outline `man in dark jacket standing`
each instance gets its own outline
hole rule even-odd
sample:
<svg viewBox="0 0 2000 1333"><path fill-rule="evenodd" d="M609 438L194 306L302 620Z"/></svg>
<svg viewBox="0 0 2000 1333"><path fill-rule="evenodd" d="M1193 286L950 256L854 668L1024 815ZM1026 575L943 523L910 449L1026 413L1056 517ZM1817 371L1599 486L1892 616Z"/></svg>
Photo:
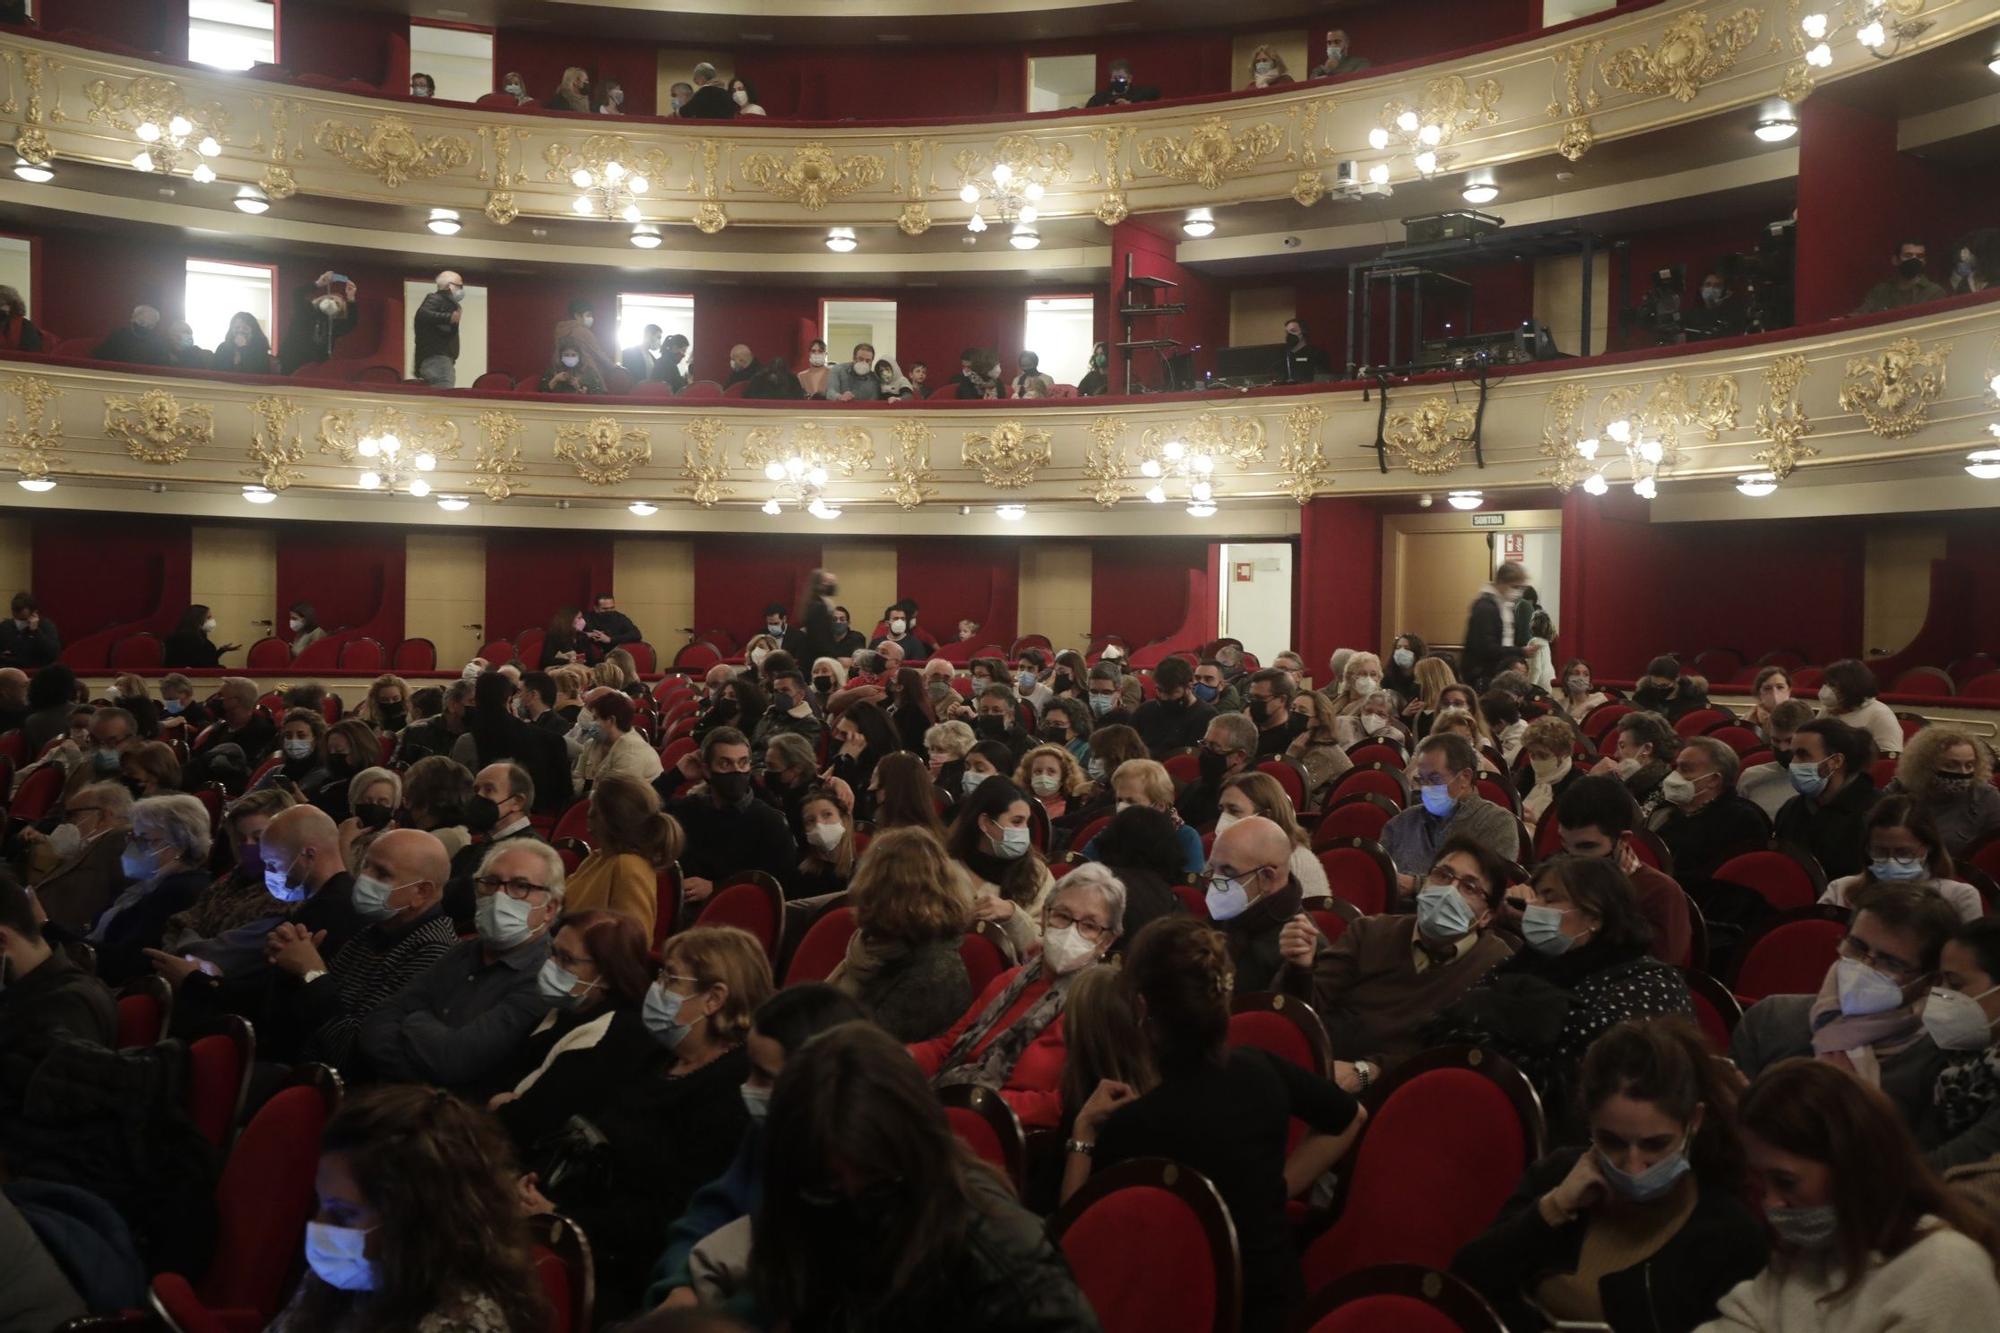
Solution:
<svg viewBox="0 0 2000 1333"><path fill-rule="evenodd" d="M707 61L696 65L690 73L695 89L693 95L681 106L677 114L681 118L708 119L729 119L737 116L737 107L726 85L720 82L716 67Z"/></svg>
<svg viewBox="0 0 2000 1333"><path fill-rule="evenodd" d="M606 654L614 648L643 641L643 634L630 618L616 609L614 596L609 592L601 592L595 597L592 610L584 616L585 623L581 638L587 660L592 664L602 661Z"/></svg>
<svg viewBox="0 0 2000 1333"><path fill-rule="evenodd" d="M0 956L8 972L6 988L0 990L0 1116L11 1115L19 1109L26 1087L44 1057L60 1040L73 1039L108 1047L116 1042L116 1006L102 982L79 969L65 954L56 953L44 938L31 897L12 877L0 872Z"/></svg>
<svg viewBox="0 0 2000 1333"><path fill-rule="evenodd" d="M1497 668L1503 649L1524 647L1530 637L1529 622L1533 611L1521 596L1528 580L1522 565L1510 561L1499 565L1492 582L1483 589L1470 608L1465 636L1460 675L1464 681L1483 691Z"/></svg>
<svg viewBox="0 0 2000 1333"><path fill-rule="evenodd" d="M435 290L424 298L414 315L415 367L417 375L430 387L455 388L456 362L460 349L459 329L465 289L461 276L452 270L437 274Z"/></svg>

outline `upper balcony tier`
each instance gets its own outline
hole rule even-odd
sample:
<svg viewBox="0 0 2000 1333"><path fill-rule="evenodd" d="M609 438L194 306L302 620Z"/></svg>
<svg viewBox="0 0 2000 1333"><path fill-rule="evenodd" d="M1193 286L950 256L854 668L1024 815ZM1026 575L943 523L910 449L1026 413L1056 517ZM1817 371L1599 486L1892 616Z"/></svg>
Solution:
<svg viewBox="0 0 2000 1333"><path fill-rule="evenodd" d="M1821 50L1801 28L1799 0L1672 0L1635 7L1415 64L1249 92L1086 111L893 122L698 121L598 116L365 95L66 44L16 29L0 34L0 125L26 161L131 166L142 151L155 171L185 176L201 164L215 173L218 199L256 185L279 207L295 197L455 209L505 227L520 219L577 219L581 172L602 176L609 162L645 179L629 220L714 234L730 226L895 226L908 236L967 222L974 209L960 193L1001 169L1034 188L1040 217L1116 223L1129 215L1289 199L1304 210L1378 176L1393 185L1556 155L1577 163L1597 146L1757 106L1778 117L1817 85L1927 53L1994 24L1992 0L1895 0L1885 40L1871 47L1836 21Z"/></svg>

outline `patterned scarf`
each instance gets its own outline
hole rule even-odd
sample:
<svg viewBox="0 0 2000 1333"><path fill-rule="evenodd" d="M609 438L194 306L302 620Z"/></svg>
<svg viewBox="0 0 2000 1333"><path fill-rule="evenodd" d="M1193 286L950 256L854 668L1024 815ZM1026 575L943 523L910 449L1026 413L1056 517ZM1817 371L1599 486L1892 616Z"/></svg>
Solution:
<svg viewBox="0 0 2000 1333"><path fill-rule="evenodd" d="M974 1084L998 1091L1005 1083L1022 1052L1062 1013L1070 984L1084 969L1056 977L1049 987L1011 1026L1000 1032L976 1059L972 1053L1028 987L1043 975L1043 962L1039 957L1024 967L961 1035L954 1044L934 1078L934 1088Z"/></svg>
<svg viewBox="0 0 2000 1333"><path fill-rule="evenodd" d="M1947 1138L1963 1133L1984 1116L2000 1097L2000 1050L1988 1047L1976 1052L1965 1052L1940 1072L1935 1085L1934 1100L1940 1125Z"/></svg>
<svg viewBox="0 0 2000 1333"><path fill-rule="evenodd" d="M1837 983L1838 969L1830 968L1809 1012L1813 1048L1817 1058L1825 1059L1836 1054L1844 1055L1862 1081L1873 1087L1880 1087L1880 1058L1903 1051L1924 1035L1920 1016L1913 1002L1873 1015L1849 1016L1842 1014Z"/></svg>

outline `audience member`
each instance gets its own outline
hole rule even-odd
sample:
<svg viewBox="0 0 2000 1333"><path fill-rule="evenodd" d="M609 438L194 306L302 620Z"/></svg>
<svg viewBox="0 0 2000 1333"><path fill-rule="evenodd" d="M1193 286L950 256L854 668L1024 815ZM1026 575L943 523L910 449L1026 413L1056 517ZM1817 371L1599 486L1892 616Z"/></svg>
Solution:
<svg viewBox="0 0 2000 1333"><path fill-rule="evenodd" d="M605 349L594 331L594 310L589 299L578 297L570 301L566 318L553 327L553 345L557 356L551 370L575 369L587 384L594 379L598 387L587 391L604 392L603 384L616 367L616 361ZM581 359L581 364L573 368L562 363L561 353L565 342L570 343Z"/></svg>
<svg viewBox="0 0 2000 1333"><path fill-rule="evenodd" d="M1812 854L1830 879L1859 874L1865 863L1867 816L1880 796L1868 767L1874 750L1867 733L1828 717L1802 724L1795 733L1789 770L1792 788L1798 793L1780 809L1773 822L1775 840L1793 845Z"/></svg>
<svg viewBox="0 0 2000 1333"><path fill-rule="evenodd" d="M1661 791L1669 809L1653 825L1672 856L1675 875L1683 887L1699 896L1717 868L1734 856L1766 847L1770 839L1770 822L1760 808L1736 793L1741 760L1732 748L1711 736L1687 738L1675 759L1676 770L1663 780Z"/></svg>
<svg viewBox="0 0 2000 1333"><path fill-rule="evenodd" d="M535 803L535 783L529 772L517 762L500 761L484 766L474 775L471 794L459 814L468 833L468 843L453 856L452 881L447 891L446 905L462 935L474 929L477 897L473 880L486 856L496 846L512 842L542 841L540 835L529 818ZM450 760L460 772L470 771L466 765Z"/></svg>
<svg viewBox="0 0 2000 1333"><path fill-rule="evenodd" d="M255 317L247 312L239 312L232 317L224 339L208 360L208 368L235 373L262 375L270 374L274 365L267 336ZM170 350L170 359L177 363L185 349L175 345Z"/></svg>
<svg viewBox="0 0 2000 1333"><path fill-rule="evenodd" d="M1772 665L1761 668L1755 677L1753 691L1757 701L1743 719L1745 725L1763 735L1769 731L1772 712L1777 706L1794 697L1789 670L1781 666Z"/></svg>
<svg viewBox="0 0 2000 1333"><path fill-rule="evenodd" d="M1087 370L1077 387L1078 397L1102 396L1110 392L1110 382L1108 376L1110 363L1109 344L1100 340L1092 346Z"/></svg>
<svg viewBox="0 0 2000 1333"><path fill-rule="evenodd" d="M814 338L808 346L808 366L797 373L797 379L804 396L810 399L824 397L826 385L829 375L827 346L823 339Z"/></svg>
<svg viewBox="0 0 2000 1333"><path fill-rule="evenodd" d="M1904 240L1899 243L1892 262L1897 277L1879 282L1869 289L1862 302L1852 313L1862 315L1898 309L1944 298L1948 292L1927 275L1928 253L1923 241Z"/></svg>
<svg viewBox="0 0 2000 1333"><path fill-rule="evenodd" d="M879 396L884 400L905 400L913 397L913 387L910 381L888 357L881 357L875 363L875 375L881 387Z"/></svg>
<svg viewBox="0 0 2000 1333"><path fill-rule="evenodd" d="M1151 759L1132 759L1120 763L1112 773L1110 787L1119 811L1134 807L1152 808L1168 816L1173 822L1175 843L1180 851L1183 875L1198 875L1203 872L1206 860L1201 837L1196 829L1182 820L1176 808L1173 780L1162 765ZM1086 860L1097 859L1097 846L1094 840L1081 849Z"/></svg>
<svg viewBox="0 0 2000 1333"><path fill-rule="evenodd" d="M123 982L147 970L145 951L160 945L169 917L190 907L211 881L204 867L212 844L207 810L194 796L176 793L136 801L131 807L129 829L121 865L126 884L83 937L98 951L97 975L109 982Z"/></svg>
<svg viewBox="0 0 2000 1333"><path fill-rule="evenodd" d="M634 730L635 710L629 695L601 686L586 696L586 716L579 718L580 738L585 742L575 761L574 777L577 785L600 783L612 777L625 777L649 785L663 774L659 754L643 735Z"/></svg>
<svg viewBox="0 0 2000 1333"><path fill-rule="evenodd" d="M1272 45L1265 43L1258 46L1252 53L1249 64L1249 78L1245 90L1261 90L1292 83L1296 80L1288 73L1282 57Z"/></svg>
<svg viewBox="0 0 2000 1333"><path fill-rule="evenodd" d="M563 71L556 90L543 105L548 110L588 113L592 110L589 94L590 80L588 73L580 67L570 66Z"/></svg>
<svg viewBox="0 0 2000 1333"><path fill-rule="evenodd" d="M568 875L564 895L565 910L576 912L600 908L616 911L638 922L649 941L657 932L658 877L679 859L683 838L677 822L662 812L656 792L646 782L623 774L600 777L592 786L586 815L590 851L579 866Z"/></svg>
<svg viewBox="0 0 2000 1333"><path fill-rule="evenodd" d="M1664 794L1665 779L1673 772L1681 740L1670 723L1658 713L1642 711L1624 714L1617 719L1612 751L1590 769L1593 776L1616 776L1624 782L1645 820L1667 805Z"/></svg>
<svg viewBox="0 0 2000 1333"><path fill-rule="evenodd" d="M828 401L874 401L882 396L882 384L874 369L876 350L870 343L859 343L854 346L851 361L832 366L828 374L825 392Z"/></svg>
<svg viewBox="0 0 2000 1333"><path fill-rule="evenodd" d="M614 78L606 77L600 84L600 100L596 108L597 115L621 115L626 114L624 109L625 95L621 84Z"/></svg>
<svg viewBox="0 0 2000 1333"><path fill-rule="evenodd" d="M998 354L988 349L980 348L967 348L961 355L960 374L951 382L956 386L955 397L960 400L990 400L1003 398L1005 393Z"/></svg>
<svg viewBox="0 0 2000 1333"><path fill-rule="evenodd" d="M1591 1043L1578 1078L1589 1142L1559 1149L1532 1165L1492 1226L1462 1249L1451 1265L1515 1328L1562 1320L1619 1328L1692 1328L1715 1316L1717 1303L1738 1283L1754 1277L1766 1263L1766 1233L1747 1204L1744 1154L1729 1108L1733 1098L1718 1081L1712 1056L1698 1030L1682 1019L1658 1018L1623 1021Z"/></svg>
<svg viewBox="0 0 2000 1333"><path fill-rule="evenodd" d="M473 682L461 679L451 682L439 695L435 714L410 722L400 734L397 757L402 763L413 763L427 756L448 756L466 729L466 713L473 697ZM410 701L414 705L426 691L417 691Z"/></svg>
<svg viewBox="0 0 2000 1333"><path fill-rule="evenodd" d="M767 112L757 99L754 91L746 81L739 77L733 77L729 82L730 97L737 109L736 114L740 116L765 116Z"/></svg>
<svg viewBox="0 0 2000 1333"><path fill-rule="evenodd" d="M1186 907L1172 886L1186 882L1189 873L1176 837L1178 827L1168 813L1143 805L1118 810L1092 842L1097 852L1096 862L1118 877L1126 889L1124 933L1128 939L1159 917L1186 912Z"/></svg>
<svg viewBox="0 0 2000 1333"><path fill-rule="evenodd" d="M1031 797L998 773L979 784L962 801L947 836L947 851L971 877L973 919L996 922L1024 957L1036 943L1043 903L1053 881L1042 853L1033 846Z"/></svg>
<svg viewBox="0 0 2000 1333"><path fill-rule="evenodd" d="M1831 880L1820 897L1822 903L1845 908L1876 885L1887 883L1919 883L1937 891L1966 922L1979 919L1987 910L1978 888L1954 878L1954 862L1942 845L1937 828L1927 812L1903 795L1886 795L1873 806L1866 819L1867 866L1861 873Z"/></svg>
<svg viewBox="0 0 2000 1333"><path fill-rule="evenodd" d="M161 317L157 309L149 305L134 306L129 324L106 336L92 353L93 359L131 364L167 365L170 361L170 348L158 329Z"/></svg>
<svg viewBox="0 0 2000 1333"><path fill-rule="evenodd" d="M1540 717L1527 724L1522 736L1521 751L1533 780L1520 803L1520 816L1527 829L1533 833L1564 793L1585 777L1574 765L1574 757L1579 738L1575 727L1560 713Z"/></svg>
<svg viewBox="0 0 2000 1333"><path fill-rule="evenodd" d="M100 782L82 786L63 798L63 821L46 835L25 827L19 836L30 849L29 869L39 864L33 853L38 842L49 858L32 882L34 892L49 921L61 930L80 938L113 902L127 882L122 863L130 822L133 795L120 783Z"/></svg>
<svg viewBox="0 0 2000 1333"><path fill-rule="evenodd" d="M1634 707L1662 715L1670 722L1677 722L1689 712L1710 709L1706 681L1699 676L1682 673L1679 662L1671 655L1662 655L1651 660L1630 697Z"/></svg>
<svg viewBox="0 0 2000 1333"><path fill-rule="evenodd" d="M1205 873L1205 898L1210 920L1220 927L1227 942L1239 991L1260 992L1272 990L1283 976L1282 932L1287 922L1301 910L1301 888L1291 874L1290 861L1294 846L1284 829L1267 819L1255 816L1241 819L1215 837Z"/></svg>
<svg viewBox="0 0 2000 1333"><path fill-rule="evenodd" d="M1372 68L1372 60L1353 53L1348 34L1344 29L1334 28L1325 33L1325 60L1310 69L1309 78L1342 76Z"/></svg>
<svg viewBox="0 0 2000 1333"><path fill-rule="evenodd" d="M1486 799L1477 789L1478 757L1471 743L1461 735L1432 735L1416 747L1414 784L1421 802L1398 813L1384 826L1380 841L1397 868L1399 886L1407 893L1427 874L1444 842L1461 834L1475 840L1509 863L1519 857L1519 823L1509 810Z"/></svg>
<svg viewBox="0 0 2000 1333"><path fill-rule="evenodd" d="M503 77L500 91L515 98L517 105L525 105L532 99L528 93L525 79L518 71L508 71Z"/></svg>
<svg viewBox="0 0 2000 1333"><path fill-rule="evenodd" d="M1120 57L1111 61L1107 68L1106 87L1094 94L1086 103L1087 107L1111 106L1158 100L1161 95L1157 87L1138 85L1134 80L1132 62Z"/></svg>
<svg viewBox="0 0 2000 1333"><path fill-rule="evenodd" d="M1218 838L1239 823L1254 817L1265 819L1277 826L1293 844L1288 868L1293 880L1307 899L1329 896L1326 871L1310 848L1310 837L1298 822L1289 798L1277 779L1264 772L1239 773L1225 781L1214 831Z"/></svg>
<svg viewBox="0 0 2000 1333"><path fill-rule="evenodd" d="M698 752L683 759L680 773L701 778L700 784L684 795L667 801L666 810L682 827L686 841L681 856L683 900L692 903L704 901L719 884L747 870L760 870L783 882L797 862L796 844L784 815L758 799L752 790L751 746L743 732L727 725L708 732ZM663 775L655 789L669 780Z"/></svg>
<svg viewBox="0 0 2000 1333"><path fill-rule="evenodd" d="M429 99L435 96L435 86L433 78L428 73L416 72L410 76L410 96L414 98Z"/></svg>
<svg viewBox="0 0 2000 1333"><path fill-rule="evenodd" d="M711 63L704 61L695 65L690 74L693 92L680 106L677 113L681 118L700 119L728 119L737 116L738 108L727 87L720 81L716 67Z"/></svg>
<svg viewBox="0 0 2000 1333"><path fill-rule="evenodd" d="M815 898L847 891L857 860L859 847L869 839L857 831L853 817L853 797L845 784L836 780L825 786L809 786L797 801L797 820L789 820L796 829L798 844L802 849L799 862L783 883L787 898Z"/></svg>
<svg viewBox="0 0 2000 1333"><path fill-rule="evenodd" d="M675 333L665 337L661 343L659 354L652 365L650 378L665 382L671 393L677 395L686 389L689 379L683 368L690 348L690 341L686 335Z"/></svg>
<svg viewBox="0 0 2000 1333"><path fill-rule="evenodd" d="M586 355L581 345L571 338L566 337L559 340L554 361L540 381L539 390L544 393L603 394L607 389L595 364L586 364Z"/></svg>
<svg viewBox="0 0 2000 1333"><path fill-rule="evenodd" d="M1857 659L1845 659L1830 664L1825 670L1818 697L1825 715L1867 733L1873 742L1877 756L1893 759L1901 753L1904 743L1902 727L1893 710L1877 698L1879 686L1874 673Z"/></svg>
<svg viewBox="0 0 2000 1333"><path fill-rule="evenodd" d="M751 348L747 345L739 343L731 347L728 356L728 373L724 383L725 387L752 379L759 371L760 364L755 358Z"/></svg>
<svg viewBox="0 0 2000 1333"><path fill-rule="evenodd" d="M1258 742L1258 729L1253 721L1240 712L1219 712L1209 722L1197 749L1198 775L1175 798L1174 807L1183 823L1206 829L1217 821L1223 783L1253 766Z"/></svg>
<svg viewBox="0 0 2000 1333"><path fill-rule="evenodd" d="M1013 381L1010 390L1010 396L1017 399L1036 398L1049 398L1054 396L1054 382L1051 377L1039 371L1039 354L1024 350L1019 355L1017 361L1019 372Z"/></svg>
<svg viewBox="0 0 2000 1333"><path fill-rule="evenodd" d="M1633 846L1635 833L1640 826L1637 807L1624 787L1613 778L1595 775L1578 781L1555 806L1562 849L1571 856L1612 860L1626 877L1636 896L1636 905L1650 927L1649 947L1653 957L1672 966L1701 965L1705 960L1690 959L1691 927L1687 896L1673 877L1641 860Z"/></svg>
<svg viewBox="0 0 2000 1333"><path fill-rule="evenodd" d="M827 981L858 999L871 1018L900 1042L926 1042L949 1029L972 1002L971 983L958 949L972 919L968 903L959 893L957 872L938 839L921 827L906 827L877 834L854 872L849 899L856 923L843 959Z"/></svg>
<svg viewBox="0 0 2000 1333"><path fill-rule="evenodd" d="M415 340L414 362L417 374L428 386L439 388L455 388L456 363L460 350L460 326L465 289L462 277L454 270L437 273L434 290L425 296L413 316Z"/></svg>
<svg viewBox="0 0 2000 1333"><path fill-rule="evenodd" d="M1908 796L1934 820L1945 852L1959 858L1985 839L2000 831L2000 791L1992 786L1992 752L1983 741L1966 730L1945 722L1932 722L1911 737L1898 762L1895 778L1885 791Z"/></svg>
<svg viewBox="0 0 2000 1333"><path fill-rule="evenodd" d="M0 284L0 348L13 351L36 352L45 350L45 336L29 317L26 303L17 288Z"/></svg>
<svg viewBox="0 0 2000 1333"><path fill-rule="evenodd" d="M220 665L221 655L239 650L242 645L235 643L215 644L210 637L217 625L207 605L193 604L184 610L176 626L164 639L164 664L169 667L214 669Z"/></svg>
<svg viewBox="0 0 2000 1333"><path fill-rule="evenodd" d="M681 109L693 95L693 86L685 81L676 81L670 87L670 94L668 108L663 114L670 117L678 117Z"/></svg>
<svg viewBox="0 0 2000 1333"><path fill-rule="evenodd" d="M1923 1003L1922 1020L1927 1036L1945 1054L1925 1114L1916 1129L1927 1162L1935 1171L1989 1161L2000 1149L2000 1065L1995 1059L1994 1013L2000 1006L2000 921L1981 917L1961 925L1941 950L1938 983Z"/></svg>
<svg viewBox="0 0 2000 1333"><path fill-rule="evenodd" d="M1216 712L1213 707L1194 700L1192 692L1193 672L1184 659L1169 656L1155 669L1153 679L1157 696L1141 705L1132 723L1156 759L1196 746Z"/></svg>
<svg viewBox="0 0 2000 1333"><path fill-rule="evenodd" d="M1291 710L1291 699L1296 691L1291 676L1272 667L1248 675L1246 682L1246 715L1258 726L1258 742L1255 758L1261 760L1282 756L1302 729Z"/></svg>
<svg viewBox="0 0 2000 1333"><path fill-rule="evenodd" d="M20 1110L30 1082L45 1056L60 1042L74 1040L108 1048L116 1043L116 1004L103 983L77 966L63 949L51 947L31 894L4 871L0 870L0 960L7 972L6 986L0 990L0 1121L10 1120Z"/></svg>
<svg viewBox="0 0 2000 1333"><path fill-rule="evenodd" d="M1777 704L1771 710L1765 732L1772 748L1772 759L1764 763L1744 768L1738 780L1738 794L1755 804L1769 818L1774 820L1785 804L1798 794L1791 782L1790 766L1797 729L1813 719L1812 705L1793 697Z"/></svg>
<svg viewBox="0 0 2000 1333"><path fill-rule="evenodd" d="M33 668L54 665L61 650L61 639L55 623L41 614L36 600L30 592L22 591L12 595L9 619L0 622L0 664L16 668ZM62 702L69 703L66 695Z"/></svg>
<svg viewBox="0 0 2000 1333"><path fill-rule="evenodd" d="M451 745L451 756L473 772L508 760L520 765L532 780L531 810L557 816L571 804L574 791L571 759L564 741L547 730L522 721L512 710L511 701L516 689L515 681L503 673L495 671L483 673L473 685L473 706L465 714L465 730ZM592 704L591 720L602 726L605 716L616 713L620 701L605 695ZM644 769L645 761L631 754L630 747L614 765L613 772Z"/></svg>
<svg viewBox="0 0 2000 1333"><path fill-rule="evenodd" d="M1524 645L1530 636L1531 606L1523 597L1528 575L1522 566L1511 561L1501 564L1473 604L1468 617L1460 663L1460 678L1476 688L1484 688L1497 671L1503 651Z"/></svg>
<svg viewBox="0 0 2000 1333"><path fill-rule="evenodd" d="M272 817L296 804L292 797L282 790L269 789L250 793L230 803L223 811L221 836L227 837L231 859L229 869L198 897L192 907L170 919L163 935L163 948L170 952L186 942L213 938L248 922L283 914L285 904L270 894L264 885L261 838Z"/></svg>
<svg viewBox="0 0 2000 1333"><path fill-rule="evenodd" d="M314 281L295 290L292 304L293 310L283 341L284 351L280 359L280 371L290 376L306 365L331 360L337 341L357 325L358 287L347 276L328 270Z"/></svg>

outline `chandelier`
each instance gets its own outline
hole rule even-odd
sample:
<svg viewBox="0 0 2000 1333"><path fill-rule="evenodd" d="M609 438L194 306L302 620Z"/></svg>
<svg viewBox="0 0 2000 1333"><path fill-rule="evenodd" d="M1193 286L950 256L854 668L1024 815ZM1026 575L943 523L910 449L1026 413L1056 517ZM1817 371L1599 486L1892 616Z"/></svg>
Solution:
<svg viewBox="0 0 2000 1333"><path fill-rule="evenodd" d="M995 162L987 176L969 176L958 194L962 201L975 207L966 225L975 234L985 231L989 224L988 214L996 222L1016 224L1013 243L1019 248L1033 248L1032 244L1022 245L1020 238L1034 234L1032 228L1039 215L1038 204L1045 194L1045 188L1040 182L1027 178L1004 161Z"/></svg>
<svg viewBox="0 0 2000 1333"><path fill-rule="evenodd" d="M1147 457L1140 464L1141 475L1154 481L1143 497L1154 504L1166 503L1169 485L1184 492L1187 499L1186 512L1192 517L1208 517L1216 512L1211 479L1215 465L1213 457L1178 440L1168 440L1161 445L1158 457Z"/></svg>
<svg viewBox="0 0 2000 1333"><path fill-rule="evenodd" d="M213 135L200 132L198 126L183 114L175 113L164 124L152 119L142 119L134 131L143 146L131 159L133 168L143 172L158 172L169 175L177 174L189 159L194 163L189 175L198 183L211 183L218 177L206 160L220 155L220 145Z"/></svg>
<svg viewBox="0 0 2000 1333"><path fill-rule="evenodd" d="M401 441L393 434L363 436L356 444L355 451L362 459L372 460L356 481L363 490L403 490L412 496L421 498L430 494L431 486L423 475L435 470L437 459L429 450L420 449L405 455Z"/></svg>
<svg viewBox="0 0 2000 1333"><path fill-rule="evenodd" d="M614 158L594 171L587 166L579 166L571 174L571 182L580 192L573 204L574 212L585 217L623 218L627 222L638 223L642 218L636 197L646 194L651 186L647 177L626 167Z"/></svg>
<svg viewBox="0 0 2000 1333"><path fill-rule="evenodd" d="M840 507L828 504L824 497L824 489L830 476L824 467L793 454L782 461L773 460L764 467L765 477L775 483L775 494L762 505L763 513L773 516L781 515L787 503L823 520L837 519L841 513Z"/></svg>
<svg viewBox="0 0 2000 1333"><path fill-rule="evenodd" d="M1631 420L1620 418L1605 424L1604 435L1618 447L1632 479L1634 494L1650 501L1657 496L1659 479L1667 466L1667 450L1664 441L1635 428ZM1598 464L1604 441L1594 436L1581 439L1575 445L1577 455L1594 468L1580 485L1587 495L1602 496L1609 491L1606 470L1620 459L1615 455Z"/></svg>
<svg viewBox="0 0 2000 1333"><path fill-rule="evenodd" d="M1414 169L1424 178L1429 178L1456 156L1439 150L1445 136L1444 127L1438 123L1423 121L1415 110L1406 108L1399 111L1387 125L1378 125L1369 132L1370 147L1379 152L1390 150L1393 143L1396 151L1408 156ZM1377 162L1370 167L1368 177L1372 184L1386 184L1391 176L1387 162Z"/></svg>
<svg viewBox="0 0 2000 1333"><path fill-rule="evenodd" d="M1850 29L1856 42L1878 59L1892 58L1934 26L1933 21L1916 16L1923 7L1922 0L1851 0L1831 11L1807 13L1799 19L1799 28L1810 45L1804 52L1805 64L1817 68L1828 68L1833 62L1833 42Z"/></svg>

